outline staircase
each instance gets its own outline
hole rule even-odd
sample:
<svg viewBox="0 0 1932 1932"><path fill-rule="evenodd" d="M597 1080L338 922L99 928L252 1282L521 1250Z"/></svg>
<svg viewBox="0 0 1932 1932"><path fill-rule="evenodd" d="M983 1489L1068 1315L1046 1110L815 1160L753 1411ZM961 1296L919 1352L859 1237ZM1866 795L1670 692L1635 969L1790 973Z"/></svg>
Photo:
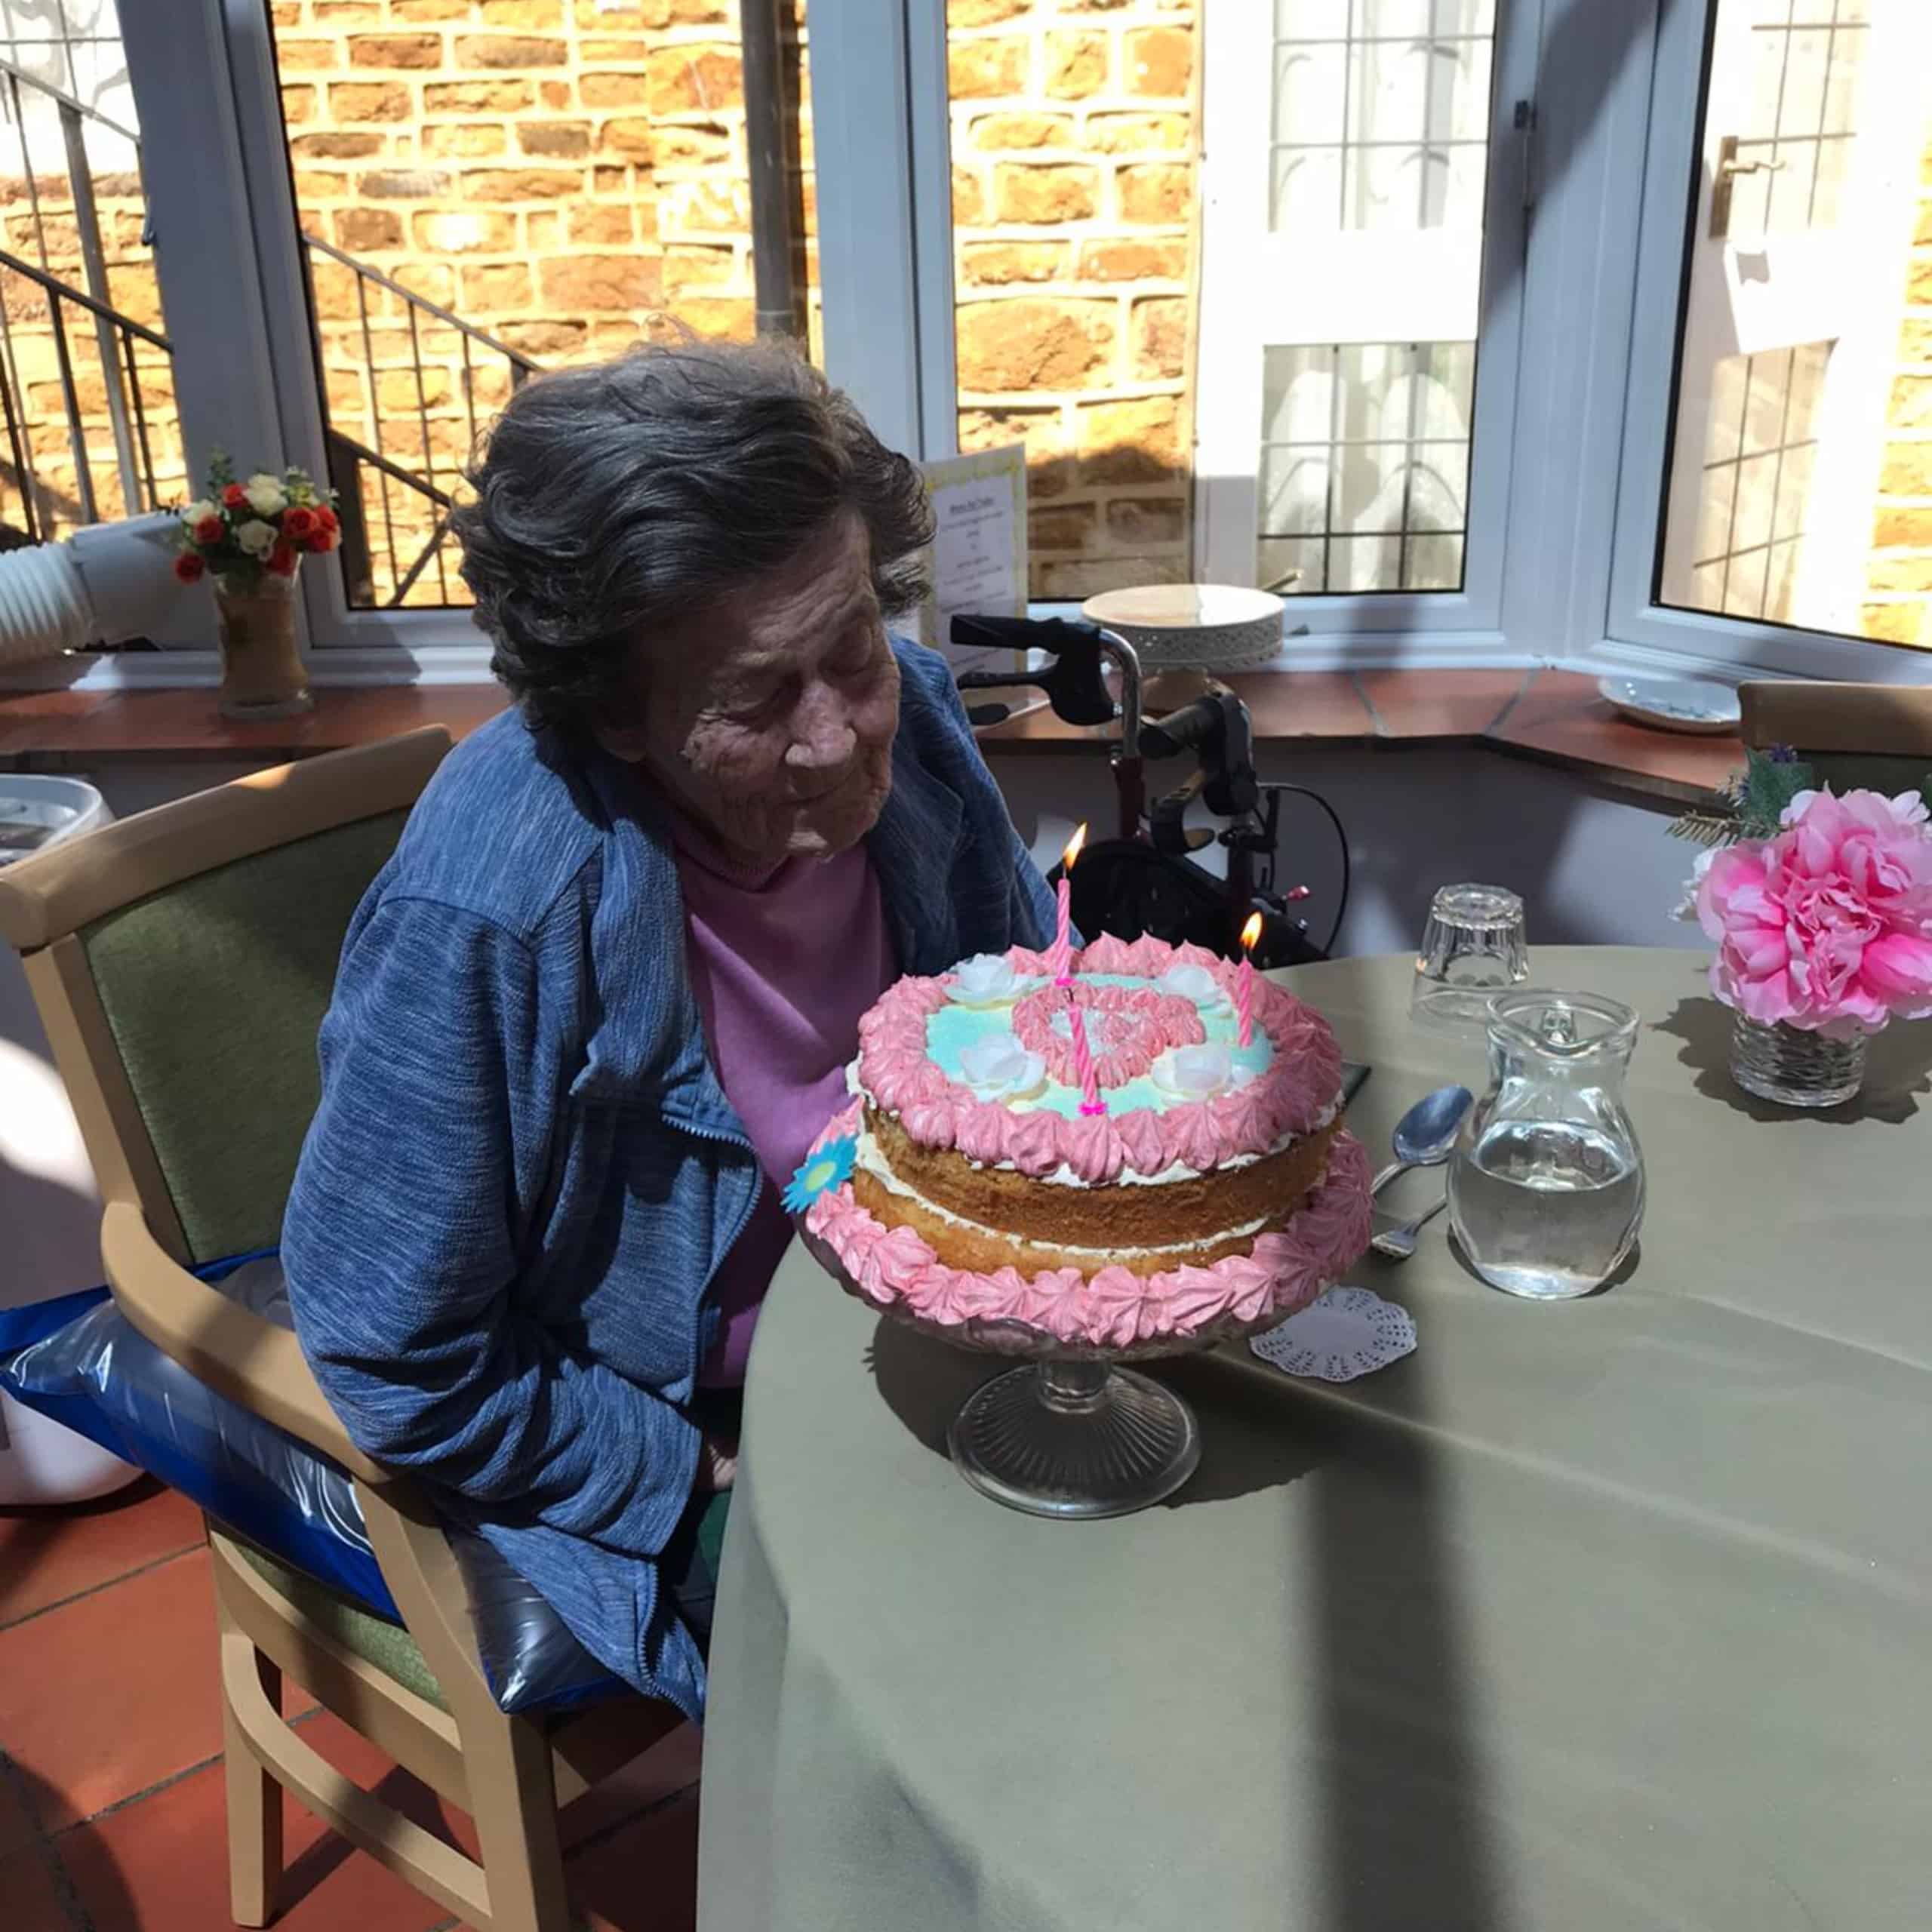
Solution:
<svg viewBox="0 0 1932 1932"><path fill-rule="evenodd" d="M35 260L0 247L0 285L10 275L38 294L21 302L0 288L0 550L50 539L77 525L165 506L156 483L155 442L171 434L171 344L165 334L115 305L85 131L92 123L140 151L137 132L1 57L0 96L13 128L27 191ZM457 372L470 441L479 429L475 397L478 371L492 367L515 388L540 365L526 355L318 236L302 235L312 328L316 263L323 260L350 272L364 352L359 374L368 442L325 421L325 466L343 522L341 559L352 607L396 607L432 570L445 602L451 601L445 544L457 466L433 449L423 345L427 331L454 331L461 361ZM47 432L57 420L34 403L35 383L22 378L25 337L43 328L51 334L72 481L57 475ZM43 113L51 102L62 131L66 195L44 195L29 153L26 112L31 97ZM404 328L411 352L404 387L415 395L414 417L380 406L374 331ZM108 500L87 433L104 415L112 439L114 500ZM65 242L63 267L78 250L80 286L58 271L50 236ZM420 525L428 512L428 538L414 543L406 525ZM144 223L141 243L152 247L152 229Z"/></svg>

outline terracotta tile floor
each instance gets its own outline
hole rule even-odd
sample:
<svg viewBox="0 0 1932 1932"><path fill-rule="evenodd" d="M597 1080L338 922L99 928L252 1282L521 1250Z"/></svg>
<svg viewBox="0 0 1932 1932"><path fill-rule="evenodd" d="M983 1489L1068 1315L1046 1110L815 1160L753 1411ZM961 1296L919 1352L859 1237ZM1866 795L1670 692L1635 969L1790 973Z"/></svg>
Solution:
<svg viewBox="0 0 1932 1932"><path fill-rule="evenodd" d="M211 1584L198 1515L171 1494L147 1482L81 1512L0 1511L0 1927L5 1932L220 1932L229 1924ZM685 1729L566 1814L574 1897L590 1932L688 1932L694 1921L698 1753L696 1733ZM287 1801L287 1866L277 1926L294 1932L450 1932L456 1921L368 1857L326 1835L300 1806ZM292 1687L285 1702L313 1745L352 1776L461 1844L469 1841L468 1821Z"/></svg>

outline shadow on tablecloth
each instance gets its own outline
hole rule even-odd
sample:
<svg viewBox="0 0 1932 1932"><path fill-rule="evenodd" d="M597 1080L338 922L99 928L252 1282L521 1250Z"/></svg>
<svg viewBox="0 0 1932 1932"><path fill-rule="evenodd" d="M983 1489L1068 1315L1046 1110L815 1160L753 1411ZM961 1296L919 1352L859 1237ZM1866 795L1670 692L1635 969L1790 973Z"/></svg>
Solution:
<svg viewBox="0 0 1932 1932"><path fill-rule="evenodd" d="M1284 1427L1271 1391L1251 1388L1199 1358L1177 1358L1136 1364L1175 1389L1200 1414L1211 1407L1217 1426L1204 1426L1201 1465L1183 1490L1164 1507L1178 1508L1244 1495L1294 1481L1316 1465L1324 1453L1309 1432ZM935 1455L947 1457L946 1428L961 1404L979 1385L1017 1364L1007 1358L954 1348L886 1318L879 1319L866 1362L888 1405L912 1436Z"/></svg>
<svg viewBox="0 0 1932 1932"><path fill-rule="evenodd" d="M1310 1683L1318 1687L1319 1738L1287 1740L1305 1778L1312 1745L1318 1777L1325 1894L1324 1932L1383 1932L1426 1924L1434 1932L1544 1932L1519 1924L1506 1900L1489 1779L1479 1745L1478 1703L1458 1567L1472 1558L1458 1531L1440 1444L1411 1409L1401 1426L1324 1399L1321 1392L1284 1377L1250 1376L1211 1356L1142 1364L1188 1399L1202 1423L1201 1469L1167 1509L1192 1512L1276 1490L1297 1524L1303 1589L1312 1592L1313 1633L1303 1641ZM915 1440L943 1457L948 1421L977 1385L1012 1364L960 1350L881 1318L866 1355L881 1396Z"/></svg>
<svg viewBox="0 0 1932 1932"><path fill-rule="evenodd" d="M1858 1097L1842 1107L1814 1112L1777 1106L1745 1094L1730 1077L1728 1055L1735 1015L1714 998L1683 999L1669 1016L1649 1029L1682 1041L1677 1060L1694 1072L1696 1091L1757 1122L1780 1125L1806 1119L1846 1125L1865 1120L1900 1124L1919 1112L1919 1097L1932 1095L1932 1023L1895 1023L1872 1040L1869 1048L1866 1085Z"/></svg>

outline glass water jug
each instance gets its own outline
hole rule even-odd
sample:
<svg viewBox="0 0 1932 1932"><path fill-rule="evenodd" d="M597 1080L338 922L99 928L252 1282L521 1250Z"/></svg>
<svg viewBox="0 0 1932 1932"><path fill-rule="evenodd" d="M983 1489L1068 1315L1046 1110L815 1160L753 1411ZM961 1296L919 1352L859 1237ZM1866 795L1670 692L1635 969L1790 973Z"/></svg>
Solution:
<svg viewBox="0 0 1932 1932"><path fill-rule="evenodd" d="M1646 1189L1641 1150L1625 1105L1624 1083L1638 1026L1636 1012L1604 996L1524 989L1496 995L1487 1025L1490 1089L1466 1117L1450 1165L1447 1192L1453 1229L1463 1254L1484 1280L1513 1294L1540 1300L1573 1298L1590 1292L1614 1275L1636 1242Z"/></svg>

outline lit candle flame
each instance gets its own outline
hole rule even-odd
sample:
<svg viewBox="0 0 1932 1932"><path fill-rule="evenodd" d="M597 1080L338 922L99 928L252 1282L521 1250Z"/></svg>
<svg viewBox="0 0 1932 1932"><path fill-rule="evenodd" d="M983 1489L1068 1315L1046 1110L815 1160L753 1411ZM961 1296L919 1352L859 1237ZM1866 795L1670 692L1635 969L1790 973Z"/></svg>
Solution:
<svg viewBox="0 0 1932 1932"><path fill-rule="evenodd" d="M1071 870L1084 846L1089 827L1083 821L1076 829L1063 850L1063 863L1065 867Z"/></svg>
<svg viewBox="0 0 1932 1932"><path fill-rule="evenodd" d="M1244 925L1240 935L1241 943L1245 952L1251 952L1261 936L1263 926L1263 915L1257 911L1251 915Z"/></svg>

